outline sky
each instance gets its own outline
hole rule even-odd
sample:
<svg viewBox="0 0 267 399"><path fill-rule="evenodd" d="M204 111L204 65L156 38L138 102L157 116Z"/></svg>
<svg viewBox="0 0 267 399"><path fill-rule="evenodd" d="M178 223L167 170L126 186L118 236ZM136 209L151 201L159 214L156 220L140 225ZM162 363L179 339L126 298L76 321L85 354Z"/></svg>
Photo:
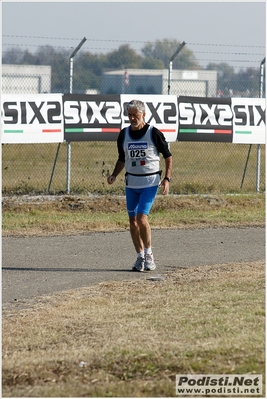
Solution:
<svg viewBox="0 0 267 399"><path fill-rule="evenodd" d="M72 52L85 36L87 40L79 51L88 51L92 53L106 53L117 49L122 45L127 44L139 53L146 43L164 39L175 40L179 42L185 41L188 49L192 51L200 65L204 67L210 62L226 62L237 69L252 67L258 68L265 56L266 48L266 2L255 1L251 2L243 1L231 2L225 1L221 2L213 1L206 2L172 1L144 2L140 1L130 2L93 2L87 1L49 2L16 2L2 1L2 51L17 46L34 53L38 46L50 45L58 49L63 48Z"/></svg>

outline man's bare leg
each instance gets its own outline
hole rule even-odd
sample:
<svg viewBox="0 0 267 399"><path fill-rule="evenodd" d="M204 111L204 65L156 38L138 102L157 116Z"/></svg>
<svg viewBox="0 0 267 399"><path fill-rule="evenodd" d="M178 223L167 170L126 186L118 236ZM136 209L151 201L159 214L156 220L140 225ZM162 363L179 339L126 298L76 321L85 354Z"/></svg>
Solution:
<svg viewBox="0 0 267 399"><path fill-rule="evenodd" d="M151 246L151 229L149 224L147 215L142 214L138 213L137 216L129 217L130 223L130 231L132 239L135 249L137 253L144 251L144 248L150 248Z"/></svg>

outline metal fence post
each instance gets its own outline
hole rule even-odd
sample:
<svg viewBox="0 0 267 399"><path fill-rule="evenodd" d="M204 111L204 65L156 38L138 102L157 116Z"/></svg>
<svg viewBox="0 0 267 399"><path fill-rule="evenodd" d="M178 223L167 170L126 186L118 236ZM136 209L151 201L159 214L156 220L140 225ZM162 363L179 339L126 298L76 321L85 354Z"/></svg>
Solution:
<svg viewBox="0 0 267 399"><path fill-rule="evenodd" d="M261 150L261 146L262 145L258 144L257 149L257 159L256 178L256 192L259 192L260 190L260 170ZM260 84L259 97L262 98L263 98L264 92L264 74L265 58L264 58L261 63L260 68Z"/></svg>
<svg viewBox="0 0 267 399"><path fill-rule="evenodd" d="M184 46L186 44L185 41L183 41L175 52L170 59L169 64L168 82L168 96L170 93L171 78L172 68L172 63L174 59L178 54Z"/></svg>
<svg viewBox="0 0 267 399"><path fill-rule="evenodd" d="M71 142L68 142L67 145L67 159L66 186L66 190L69 195L70 192L70 184L71 164ZM72 94L73 84L73 59L74 57L87 39L84 37L77 47L75 49L70 56L69 60L70 62L70 94Z"/></svg>

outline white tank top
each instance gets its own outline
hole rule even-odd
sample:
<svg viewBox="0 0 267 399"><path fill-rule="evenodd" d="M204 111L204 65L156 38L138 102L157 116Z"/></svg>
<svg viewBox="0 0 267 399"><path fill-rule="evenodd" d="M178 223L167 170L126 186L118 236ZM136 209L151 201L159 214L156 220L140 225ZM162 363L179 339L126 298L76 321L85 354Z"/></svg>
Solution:
<svg viewBox="0 0 267 399"><path fill-rule="evenodd" d="M125 155L126 183L127 187L134 188L143 188L158 185L160 181L160 156L152 139L152 132L153 126L149 126L146 133L139 139L133 139L130 135L130 127L125 128L125 135L123 145Z"/></svg>

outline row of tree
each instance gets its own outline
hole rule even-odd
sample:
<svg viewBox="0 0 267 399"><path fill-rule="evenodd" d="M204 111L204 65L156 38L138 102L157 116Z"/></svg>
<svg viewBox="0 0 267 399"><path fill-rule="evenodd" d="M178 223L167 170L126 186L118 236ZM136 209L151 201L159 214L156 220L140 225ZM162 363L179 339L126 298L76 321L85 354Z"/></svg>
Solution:
<svg viewBox="0 0 267 399"><path fill-rule="evenodd" d="M168 69L170 58L181 44L179 41L165 39L161 41L159 40L153 43L147 43L141 50L141 54L139 54L128 45L122 45L118 49L105 54L94 54L87 52L80 51L75 58L74 79L75 84L73 92L84 92L84 88L91 89L100 90L101 84L101 76L104 71L122 69ZM51 46L40 46L34 54L30 53L29 50L23 50L19 48L10 48L3 53L2 64L36 65L51 65L52 69L52 92L68 93L69 89L69 63L70 51L65 49L57 50ZM218 64L210 62L204 70L215 70L219 73L217 82L218 92L225 96L231 95L233 93L248 96L258 96L259 91L260 69L248 68L235 73L234 67L226 63L220 63ZM192 51L185 46L173 62L173 69L192 70L203 70Z"/></svg>

